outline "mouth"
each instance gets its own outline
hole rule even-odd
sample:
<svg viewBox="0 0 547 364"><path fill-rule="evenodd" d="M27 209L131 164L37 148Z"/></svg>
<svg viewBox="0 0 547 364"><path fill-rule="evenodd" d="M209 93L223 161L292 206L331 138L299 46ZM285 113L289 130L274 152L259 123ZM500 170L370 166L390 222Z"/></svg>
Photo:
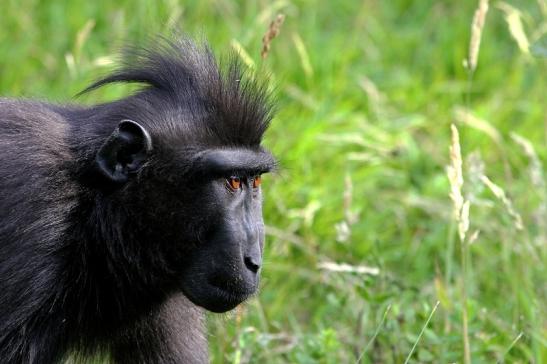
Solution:
<svg viewBox="0 0 547 364"><path fill-rule="evenodd" d="M231 310L252 296L258 291L259 279L258 274L254 277L247 277L216 272L201 280L195 278L182 283L181 288L186 297L197 306L200 306L209 311L217 313L223 313Z"/></svg>
<svg viewBox="0 0 547 364"><path fill-rule="evenodd" d="M254 289L242 289L238 287L240 289L234 289L237 287L228 287L217 283L209 282L209 286L207 304L203 306L212 312L221 313L229 311L233 309L254 294L256 290Z"/></svg>

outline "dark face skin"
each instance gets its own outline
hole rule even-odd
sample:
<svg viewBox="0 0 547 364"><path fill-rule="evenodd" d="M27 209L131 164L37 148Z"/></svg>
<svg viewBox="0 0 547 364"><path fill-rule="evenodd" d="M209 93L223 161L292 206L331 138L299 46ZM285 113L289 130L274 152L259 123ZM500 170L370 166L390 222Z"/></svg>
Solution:
<svg viewBox="0 0 547 364"><path fill-rule="evenodd" d="M264 243L264 225L262 213L261 175L273 167L273 159L269 153L242 149L213 150L197 155L194 159L193 167L202 172L200 177L195 177L200 191L192 195L200 197L192 204L201 209L202 218L195 228L201 232L197 247L181 260L183 268L181 272L180 287L187 297L194 303L214 312L224 312L232 309L257 291Z"/></svg>
<svg viewBox="0 0 547 364"><path fill-rule="evenodd" d="M190 252L181 273L180 286L185 295L194 303L214 312L224 312L232 309L257 291L258 287L264 240L264 225L262 215L261 191L259 185L260 175L235 175L230 177L213 179L205 183L205 187L209 192L210 199L215 201L211 206L209 226L199 247Z"/></svg>

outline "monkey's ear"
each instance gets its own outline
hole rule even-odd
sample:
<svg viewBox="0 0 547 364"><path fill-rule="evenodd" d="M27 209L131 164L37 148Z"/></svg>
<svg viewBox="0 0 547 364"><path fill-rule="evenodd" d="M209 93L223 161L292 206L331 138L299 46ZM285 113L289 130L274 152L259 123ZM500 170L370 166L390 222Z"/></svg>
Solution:
<svg viewBox="0 0 547 364"><path fill-rule="evenodd" d="M149 153L152 149L152 142L149 134L146 129L136 122L131 120L122 120L118 126L101 147L96 156L95 161L96 168L98 172L112 182L119 184L126 183L131 173L136 173L145 161Z"/></svg>

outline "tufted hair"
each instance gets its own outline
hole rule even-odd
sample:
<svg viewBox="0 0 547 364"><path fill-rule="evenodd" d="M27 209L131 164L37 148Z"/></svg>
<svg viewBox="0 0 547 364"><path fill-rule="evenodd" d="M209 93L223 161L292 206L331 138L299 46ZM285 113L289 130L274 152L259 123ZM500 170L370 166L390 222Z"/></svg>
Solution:
<svg viewBox="0 0 547 364"><path fill-rule="evenodd" d="M187 137L189 129L195 133L193 140L209 145L214 144L234 146L258 146L272 118L272 107L271 96L265 83L245 70L237 55L231 55L225 64L220 64L206 43L198 44L183 36L179 36L174 40L160 38L150 47L135 47L127 49L123 54L122 66L110 74L87 87L82 94L112 83L138 83L144 86L130 101L144 105L154 105L155 113L154 121L168 123L172 131L182 128ZM168 115L188 115L192 117L177 119ZM157 117L160 113L165 113L164 117ZM166 130L165 125L161 125L161 130Z"/></svg>

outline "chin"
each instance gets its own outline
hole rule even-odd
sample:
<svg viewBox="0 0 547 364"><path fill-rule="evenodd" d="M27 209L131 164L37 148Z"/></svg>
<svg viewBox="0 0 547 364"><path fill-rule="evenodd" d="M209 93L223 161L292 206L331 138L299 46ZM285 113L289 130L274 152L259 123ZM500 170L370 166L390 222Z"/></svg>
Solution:
<svg viewBox="0 0 547 364"><path fill-rule="evenodd" d="M255 290L247 292L231 292L215 286L211 286L208 297L199 305L212 312L219 313L223 313L231 310L246 300L255 293Z"/></svg>
<svg viewBox="0 0 547 364"><path fill-rule="evenodd" d="M220 284L213 281L200 283L193 281L191 286L183 290L183 292L192 303L214 313L223 313L233 309L256 293L258 284L241 284L236 286Z"/></svg>

